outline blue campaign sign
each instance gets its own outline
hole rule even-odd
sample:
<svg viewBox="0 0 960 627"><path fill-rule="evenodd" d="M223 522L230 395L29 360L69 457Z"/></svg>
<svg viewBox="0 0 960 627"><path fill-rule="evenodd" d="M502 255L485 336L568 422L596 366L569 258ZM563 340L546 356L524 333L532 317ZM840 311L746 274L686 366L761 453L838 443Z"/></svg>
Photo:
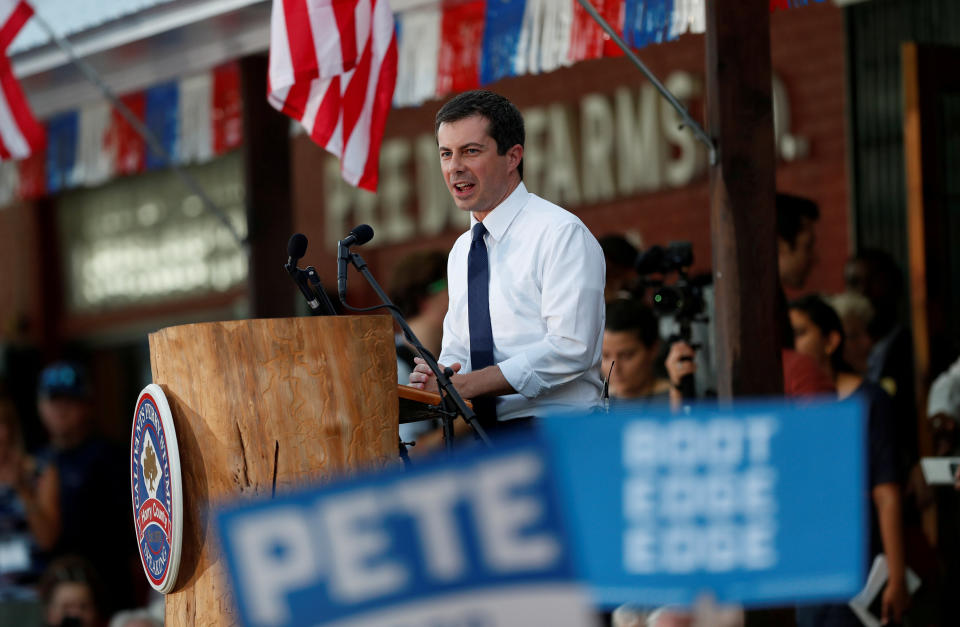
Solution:
<svg viewBox="0 0 960 627"><path fill-rule="evenodd" d="M855 402L796 405L756 402L736 406L736 410L700 407L688 415L672 415L668 409L622 406L607 415L560 416L542 421L541 430L554 456L574 544L577 571L590 587L596 602L607 607L629 602L641 605L690 604L699 594L710 591L719 601L757 605L852 598L864 581L867 486L865 476L863 407Z"/></svg>
<svg viewBox="0 0 960 627"><path fill-rule="evenodd" d="M492 450L467 451L446 459L422 462L411 470L393 469L378 475L358 477L269 501L241 503L217 513L217 526L241 618L248 625L448 625L541 624L578 626L589 624L591 614L585 591L574 583L572 560L553 479L555 471L541 444L532 441L507 443Z"/></svg>

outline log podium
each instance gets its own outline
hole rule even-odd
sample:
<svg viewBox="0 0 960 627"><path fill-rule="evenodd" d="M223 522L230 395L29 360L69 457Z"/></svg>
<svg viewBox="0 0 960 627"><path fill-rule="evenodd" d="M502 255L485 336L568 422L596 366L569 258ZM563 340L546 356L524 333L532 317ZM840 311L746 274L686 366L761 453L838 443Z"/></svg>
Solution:
<svg viewBox="0 0 960 627"><path fill-rule="evenodd" d="M184 503L182 554L176 588L166 596L166 620L173 625L231 625L239 622L211 517L218 504L250 497L269 498L272 494L359 470L398 463L398 400L392 320L385 316L338 316L248 320L194 324L165 328L149 336L153 382L161 386L170 404L179 445Z"/></svg>

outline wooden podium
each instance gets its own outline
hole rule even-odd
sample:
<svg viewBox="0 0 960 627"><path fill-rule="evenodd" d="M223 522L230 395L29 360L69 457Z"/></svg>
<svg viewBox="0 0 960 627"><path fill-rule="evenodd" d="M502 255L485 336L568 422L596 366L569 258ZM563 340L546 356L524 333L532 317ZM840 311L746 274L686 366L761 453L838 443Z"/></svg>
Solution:
<svg viewBox="0 0 960 627"><path fill-rule="evenodd" d="M184 500L183 550L176 588L166 596L166 621L172 625L232 625L238 622L213 529L212 512L218 503L248 497L269 498L272 493L361 469L398 463L398 400L392 320L385 316L340 316L236 321L185 325L163 329L149 336L153 382L161 385L171 406L179 444Z"/></svg>

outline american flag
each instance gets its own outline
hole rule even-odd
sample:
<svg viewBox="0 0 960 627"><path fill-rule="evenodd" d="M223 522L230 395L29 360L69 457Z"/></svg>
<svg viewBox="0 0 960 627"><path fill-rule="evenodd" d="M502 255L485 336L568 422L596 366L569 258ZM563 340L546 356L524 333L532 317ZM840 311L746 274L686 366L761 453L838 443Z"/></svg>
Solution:
<svg viewBox="0 0 960 627"><path fill-rule="evenodd" d="M27 20L33 15L33 8L24 0L0 0L0 160L21 159L42 148L45 141L45 134L42 126L34 119L22 90L13 73L12 67L6 55L7 49Z"/></svg>
<svg viewBox="0 0 960 627"><path fill-rule="evenodd" d="M268 80L268 99L272 106L300 122L314 142L341 158L341 174L350 184L376 192L380 145L393 95L397 72L397 53L393 16L388 0L274 0L272 9L270 53Z"/></svg>

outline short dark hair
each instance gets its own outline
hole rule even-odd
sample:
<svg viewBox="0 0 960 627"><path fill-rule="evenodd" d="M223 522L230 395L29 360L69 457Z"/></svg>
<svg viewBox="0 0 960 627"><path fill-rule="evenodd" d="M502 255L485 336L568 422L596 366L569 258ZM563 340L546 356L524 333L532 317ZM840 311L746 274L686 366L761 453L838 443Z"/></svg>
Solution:
<svg viewBox="0 0 960 627"><path fill-rule="evenodd" d="M607 303L606 310L605 329L614 332L633 332L644 345L649 348L655 345L659 339L659 326L657 318L652 309L637 299L618 299Z"/></svg>
<svg viewBox="0 0 960 627"><path fill-rule="evenodd" d="M823 335L827 336L832 332L837 332L841 339L836 349L830 356L831 364L836 372L852 372L852 368L846 363L843 357L843 352L845 341L845 334L841 319L834 308L826 302L823 298L816 294L809 294L789 303L789 310L796 310L806 314Z"/></svg>
<svg viewBox="0 0 960 627"><path fill-rule="evenodd" d="M402 258L394 267L390 281L389 295L405 317L412 317L420 314L421 300L446 287L447 261L447 253L438 250L415 251Z"/></svg>
<svg viewBox="0 0 960 627"><path fill-rule="evenodd" d="M61 584L68 583L84 585L88 587L98 615L102 614L104 606L103 590L99 574L90 561L83 557L75 554L67 554L53 560L48 566L40 578L38 585L40 597L44 607L49 607L57 587Z"/></svg>
<svg viewBox="0 0 960 627"><path fill-rule="evenodd" d="M638 251L623 235L615 234L608 234L598 239L608 266L611 262L622 267L633 269L638 255Z"/></svg>
<svg viewBox="0 0 960 627"><path fill-rule="evenodd" d="M820 215L817 203L807 198L783 193L777 193L775 201L777 216L777 234L780 239L786 242L791 246L795 245L797 236L803 225L803 218L812 221L817 221Z"/></svg>
<svg viewBox="0 0 960 627"><path fill-rule="evenodd" d="M462 93L456 96L443 105L436 115L435 124L435 138L442 123L456 122L479 114L487 119L489 124L488 133L496 142L498 155L504 155L506 151L515 145L523 146L525 141L524 121L522 115L515 105L504 97L488 90L481 89ZM521 180L523 175L523 163L522 157L517 169Z"/></svg>

